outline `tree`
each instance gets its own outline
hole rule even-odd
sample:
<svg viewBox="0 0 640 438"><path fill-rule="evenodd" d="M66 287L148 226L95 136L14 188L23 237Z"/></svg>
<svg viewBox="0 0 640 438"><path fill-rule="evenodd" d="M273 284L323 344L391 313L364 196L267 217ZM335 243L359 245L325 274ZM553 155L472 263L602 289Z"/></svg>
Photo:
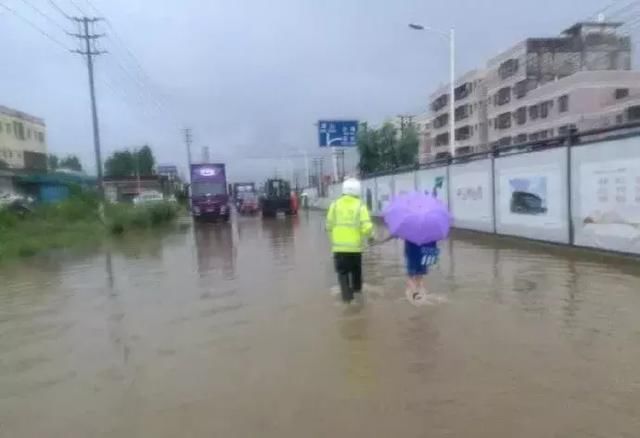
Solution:
<svg viewBox="0 0 640 438"><path fill-rule="evenodd" d="M142 176L154 175L155 160L153 152L149 146L146 145L138 150L133 152L129 150L117 151L107 158L105 162L105 175L109 177L122 178L137 176L138 172Z"/></svg>
<svg viewBox="0 0 640 438"><path fill-rule="evenodd" d="M137 166L141 175L153 175L154 171L155 163L155 158L151 149L148 145L146 145L136 152L138 163L137 161Z"/></svg>
<svg viewBox="0 0 640 438"><path fill-rule="evenodd" d="M49 154L48 157L48 167L49 171L56 171L59 166L59 157L53 154Z"/></svg>
<svg viewBox="0 0 640 438"><path fill-rule="evenodd" d="M79 159L76 155L69 155L59 161L59 168L62 168L81 172L83 169L82 165Z"/></svg>
<svg viewBox="0 0 640 438"><path fill-rule="evenodd" d="M358 147L360 154L359 168L362 173L370 173L391 170L404 166L413 165L417 162L418 148L418 136L417 132L413 126L408 126L399 134L395 126L390 123L386 123L378 129L369 129L364 123L361 127L358 139Z"/></svg>

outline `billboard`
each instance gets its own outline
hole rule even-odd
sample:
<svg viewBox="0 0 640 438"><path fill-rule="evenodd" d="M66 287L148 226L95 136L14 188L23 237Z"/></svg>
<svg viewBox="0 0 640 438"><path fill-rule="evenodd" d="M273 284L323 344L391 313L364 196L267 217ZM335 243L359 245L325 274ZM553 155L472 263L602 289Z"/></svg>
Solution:
<svg viewBox="0 0 640 438"><path fill-rule="evenodd" d="M454 223L456 227L489 232L493 232L493 193L491 160L487 159L464 164L451 166L451 191L450 198L451 204L450 208L454 218Z"/></svg>
<svg viewBox="0 0 640 438"><path fill-rule="evenodd" d="M495 159L496 183L496 228L499 233L562 243L569 243L567 195L567 169L566 165L567 155L565 147L557 149L526 154L521 154Z"/></svg>
<svg viewBox="0 0 640 438"><path fill-rule="evenodd" d="M355 120L322 120L318 122L319 147L356 147L359 122Z"/></svg>
<svg viewBox="0 0 640 438"><path fill-rule="evenodd" d="M632 159L623 159L605 160L583 163L578 167L579 185L574 187L577 193L579 200L574 212L575 244L640 254L640 155Z"/></svg>

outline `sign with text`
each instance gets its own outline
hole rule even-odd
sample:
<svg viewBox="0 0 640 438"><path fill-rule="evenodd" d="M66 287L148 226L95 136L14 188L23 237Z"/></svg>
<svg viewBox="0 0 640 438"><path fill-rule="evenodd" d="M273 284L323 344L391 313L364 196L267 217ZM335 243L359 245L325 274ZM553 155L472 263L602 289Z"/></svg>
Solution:
<svg viewBox="0 0 640 438"><path fill-rule="evenodd" d="M356 146L359 121L353 120L322 120L318 122L319 146L322 147L352 147Z"/></svg>

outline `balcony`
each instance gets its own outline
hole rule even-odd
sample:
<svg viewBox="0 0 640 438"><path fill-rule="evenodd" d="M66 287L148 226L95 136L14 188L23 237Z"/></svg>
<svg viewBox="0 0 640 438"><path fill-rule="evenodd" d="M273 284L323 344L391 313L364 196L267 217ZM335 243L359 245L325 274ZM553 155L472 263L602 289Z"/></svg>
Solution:
<svg viewBox="0 0 640 438"><path fill-rule="evenodd" d="M458 101L466 98L471 95L471 94L473 90L473 83L469 82L467 82L457 87L454 91L455 101Z"/></svg>
<svg viewBox="0 0 640 438"><path fill-rule="evenodd" d="M472 108L470 104L465 104L467 105L462 105L456 108L455 111L455 122L467 119L472 113Z"/></svg>
<svg viewBox="0 0 640 438"><path fill-rule="evenodd" d="M447 105L449 101L449 95L447 94L443 94L432 102L431 107L431 108L433 112L437 112L439 111Z"/></svg>
<svg viewBox="0 0 640 438"><path fill-rule="evenodd" d="M435 129L439 129L448 125L449 121L449 115L450 114L446 113L436 117L433 121L433 128Z"/></svg>

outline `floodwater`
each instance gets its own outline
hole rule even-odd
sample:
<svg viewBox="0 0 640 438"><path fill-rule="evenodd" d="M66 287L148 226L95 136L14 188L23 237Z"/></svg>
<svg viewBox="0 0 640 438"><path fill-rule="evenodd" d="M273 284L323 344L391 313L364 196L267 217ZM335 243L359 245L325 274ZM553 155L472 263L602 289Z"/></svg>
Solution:
<svg viewBox="0 0 640 438"><path fill-rule="evenodd" d="M404 300L401 246L394 242L371 249L366 256L366 290L364 303L344 309L330 292L336 284L320 215L312 213L294 219L263 222L257 218L242 218L231 225L186 226L159 236L140 236L84 254L60 254L0 268L0 437L151 437L506 437L637 437L640 433L640 275L638 263L519 241L460 234L442 245L442 261L429 277L430 289L444 299L418 308Z"/></svg>

